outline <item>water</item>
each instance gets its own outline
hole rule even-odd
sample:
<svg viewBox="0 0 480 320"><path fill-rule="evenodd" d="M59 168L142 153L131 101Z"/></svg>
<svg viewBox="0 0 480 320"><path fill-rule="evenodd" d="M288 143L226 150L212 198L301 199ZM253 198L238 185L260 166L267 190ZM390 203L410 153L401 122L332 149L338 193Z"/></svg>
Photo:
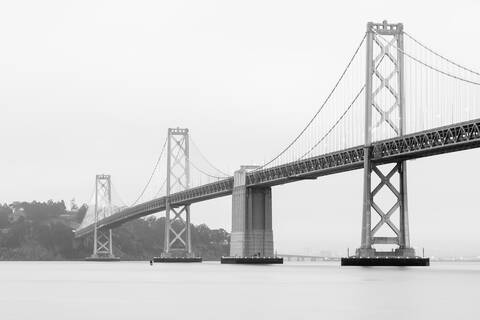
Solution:
<svg viewBox="0 0 480 320"><path fill-rule="evenodd" d="M158 264L151 266L146 262L121 262L105 263L83 262L0 262L0 319L126 319L245 319L465 319L478 319L480 315L479 301L480 291L480 263L433 263L431 267L403 268L378 267L374 268L339 267L338 262L320 263L289 263L273 266L256 266L222 265L212 262L205 262L201 264Z"/></svg>

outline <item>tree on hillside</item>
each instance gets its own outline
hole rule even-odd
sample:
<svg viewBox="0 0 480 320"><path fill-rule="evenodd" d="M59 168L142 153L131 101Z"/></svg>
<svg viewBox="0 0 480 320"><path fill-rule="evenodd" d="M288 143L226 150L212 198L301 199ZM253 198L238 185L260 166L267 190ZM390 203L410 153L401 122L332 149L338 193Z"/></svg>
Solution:
<svg viewBox="0 0 480 320"><path fill-rule="evenodd" d="M12 213L12 209L6 204L4 204L0 206L0 228L4 228L9 226L10 224L10 218Z"/></svg>

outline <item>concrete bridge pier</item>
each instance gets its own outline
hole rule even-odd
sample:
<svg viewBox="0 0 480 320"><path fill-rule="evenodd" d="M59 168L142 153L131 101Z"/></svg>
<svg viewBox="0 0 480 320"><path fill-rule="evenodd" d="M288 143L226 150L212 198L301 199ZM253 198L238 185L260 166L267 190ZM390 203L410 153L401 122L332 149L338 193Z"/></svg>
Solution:
<svg viewBox="0 0 480 320"><path fill-rule="evenodd" d="M270 187L247 187L247 169L253 167L243 166L234 173L234 184L232 196L232 227L230 247L230 257L222 258L222 263L283 263L283 258L274 258L274 253L272 223L272 196Z"/></svg>

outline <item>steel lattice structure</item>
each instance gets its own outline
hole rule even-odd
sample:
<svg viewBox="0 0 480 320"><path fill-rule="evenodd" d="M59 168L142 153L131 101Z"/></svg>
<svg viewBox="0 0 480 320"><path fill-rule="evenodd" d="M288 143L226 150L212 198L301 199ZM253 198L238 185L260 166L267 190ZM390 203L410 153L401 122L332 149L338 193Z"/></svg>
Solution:
<svg viewBox="0 0 480 320"><path fill-rule="evenodd" d="M357 256L364 257L376 256L376 251L372 246L376 244L384 244L397 245L396 255L404 256L414 256L414 250L410 248L408 218L406 161L398 161L393 168L385 173L380 166L373 164L371 160L373 133L375 129L389 136L402 136L405 131L404 66L403 57L403 24L389 24L385 21L381 24L368 23L367 30L366 46L367 50L366 56L365 135L364 162L364 190L361 239L361 245L357 252ZM381 205L377 199L378 194L382 189L394 196L395 200L393 204ZM393 236L375 236L381 229L389 229L384 231L393 231ZM380 218L377 224L372 227L372 209ZM380 181L372 190L372 174L376 175ZM400 219L396 225L391 219L396 213ZM394 175L398 177L398 188L393 184ZM379 36L387 40L386 44L380 40ZM387 104L393 99L392 105ZM375 114L376 121L372 122ZM389 99L384 99L387 94Z"/></svg>
<svg viewBox="0 0 480 320"><path fill-rule="evenodd" d="M188 190L190 181L189 148L189 136L188 129L172 128L168 128L167 155L167 192L165 204L166 218L165 226L164 255L169 256L173 255L178 256L192 256L191 239L190 208L189 204L178 205L171 201L172 192L175 188L181 191Z"/></svg>
<svg viewBox="0 0 480 320"><path fill-rule="evenodd" d="M111 216L112 210L112 205L111 196L112 192L110 175L96 175L95 188L95 209L94 232L94 242L93 255L90 257L94 259L109 258L113 258L112 237L112 233L111 229L101 228L99 226L99 221Z"/></svg>

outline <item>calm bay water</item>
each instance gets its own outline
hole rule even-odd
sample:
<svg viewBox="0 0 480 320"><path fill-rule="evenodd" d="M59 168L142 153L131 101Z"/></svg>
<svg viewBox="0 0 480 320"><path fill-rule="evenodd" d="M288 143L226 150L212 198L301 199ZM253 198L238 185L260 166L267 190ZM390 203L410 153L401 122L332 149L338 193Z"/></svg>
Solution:
<svg viewBox="0 0 480 320"><path fill-rule="evenodd" d="M124 262L104 263L82 262L0 262L0 319L147 319L257 319L461 319L480 319L480 263L434 263L429 268L375 268L339 267L338 262L300 263L288 262L284 265L270 266L253 266L223 265L213 262L205 262L201 264L158 264L151 266L146 262Z"/></svg>

